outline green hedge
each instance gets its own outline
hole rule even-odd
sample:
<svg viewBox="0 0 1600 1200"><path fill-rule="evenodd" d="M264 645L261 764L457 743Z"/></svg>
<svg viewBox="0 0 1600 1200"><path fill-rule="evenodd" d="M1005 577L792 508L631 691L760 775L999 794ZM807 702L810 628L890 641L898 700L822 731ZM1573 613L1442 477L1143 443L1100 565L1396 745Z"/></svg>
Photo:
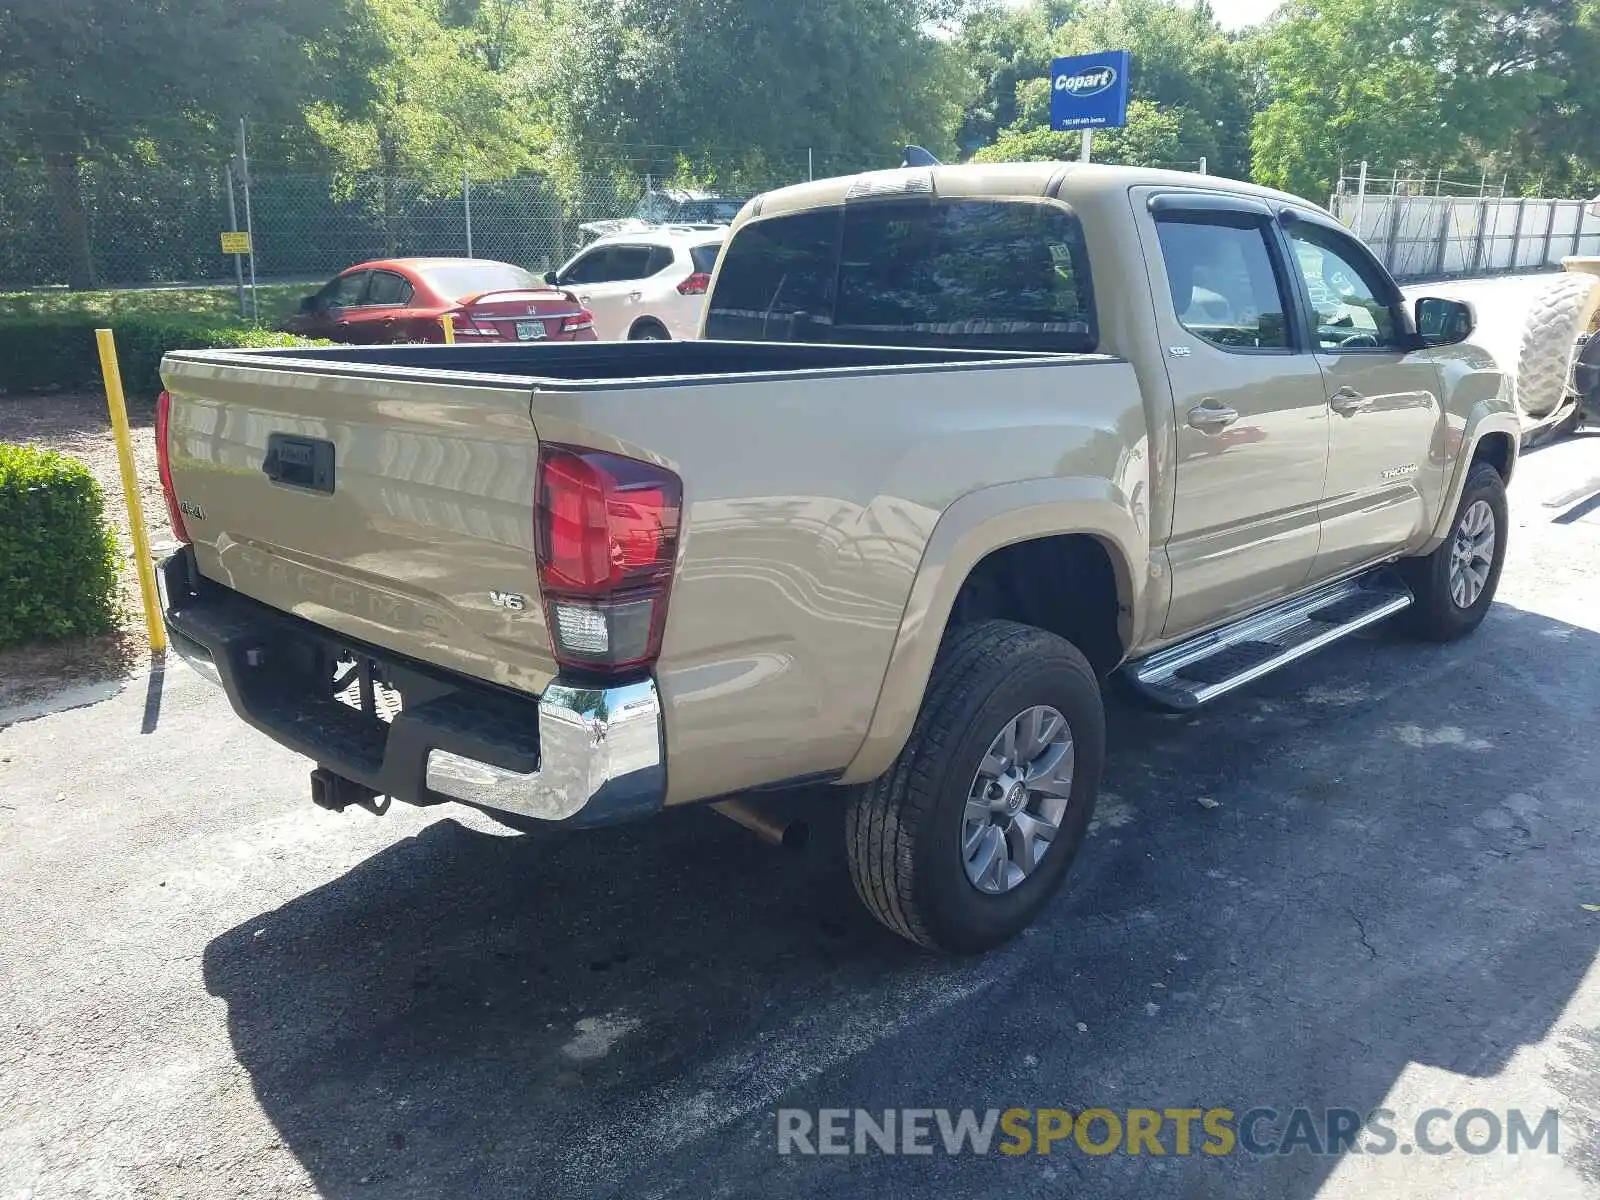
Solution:
<svg viewBox="0 0 1600 1200"><path fill-rule="evenodd" d="M104 522L102 494L84 463L53 451L0 443L0 648L17 644L111 631L115 622L118 554L113 537Z"/></svg>
<svg viewBox="0 0 1600 1200"><path fill-rule="evenodd" d="M152 401L161 388L159 366L163 354L174 349L294 346L315 344L294 336L220 321L178 316L115 316L109 319L72 314L0 316L0 391L11 393L58 390L93 391L102 387L95 328L108 326L114 330L124 386L130 401Z"/></svg>

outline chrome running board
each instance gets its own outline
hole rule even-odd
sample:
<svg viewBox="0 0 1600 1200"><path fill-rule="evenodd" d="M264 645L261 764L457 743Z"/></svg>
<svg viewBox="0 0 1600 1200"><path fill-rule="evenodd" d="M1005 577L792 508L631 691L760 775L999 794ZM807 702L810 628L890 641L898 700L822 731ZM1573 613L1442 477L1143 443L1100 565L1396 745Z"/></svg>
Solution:
<svg viewBox="0 0 1600 1200"><path fill-rule="evenodd" d="M1288 601L1130 663L1121 670L1131 685L1154 703L1171 709L1190 710L1254 681L1321 648L1406 609L1414 602L1411 592L1392 570L1381 568Z"/></svg>

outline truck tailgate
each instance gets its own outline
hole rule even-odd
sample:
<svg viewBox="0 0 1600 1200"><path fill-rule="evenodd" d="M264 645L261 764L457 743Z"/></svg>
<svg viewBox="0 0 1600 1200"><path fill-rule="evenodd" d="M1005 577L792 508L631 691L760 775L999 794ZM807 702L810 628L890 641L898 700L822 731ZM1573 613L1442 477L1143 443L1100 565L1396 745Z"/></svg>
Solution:
<svg viewBox="0 0 1600 1200"><path fill-rule="evenodd" d="M172 396L169 439L174 485L202 574L272 606L353 638L432 664L526 691L540 693L555 673L538 593L533 536L533 503L538 449L526 384L490 377L480 386L304 371L289 362L251 366L176 358L165 360L162 377Z"/></svg>

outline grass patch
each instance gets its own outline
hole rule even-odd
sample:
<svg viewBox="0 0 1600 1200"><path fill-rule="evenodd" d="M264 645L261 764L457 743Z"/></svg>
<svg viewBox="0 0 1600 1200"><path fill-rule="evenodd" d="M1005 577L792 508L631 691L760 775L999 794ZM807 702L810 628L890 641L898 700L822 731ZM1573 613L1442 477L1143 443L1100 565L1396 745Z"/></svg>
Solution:
<svg viewBox="0 0 1600 1200"><path fill-rule="evenodd" d="M197 348L256 348L301 346L318 344L307 339L218 319L197 318L186 314L121 314L99 315L65 314L0 316L0 394L57 391L99 391L103 386L94 327L104 324L113 330L125 389L130 403L151 403L162 387L159 371L162 357L170 350Z"/></svg>
<svg viewBox="0 0 1600 1200"><path fill-rule="evenodd" d="M76 292L63 289L46 289L18 292L0 292L0 320L24 317L78 317L100 320L123 316L150 316L199 318L209 322L225 323L238 321L238 295L234 285L199 287L163 287ZM316 291L317 283L257 285L257 293L262 323L270 328L295 310L301 297Z"/></svg>

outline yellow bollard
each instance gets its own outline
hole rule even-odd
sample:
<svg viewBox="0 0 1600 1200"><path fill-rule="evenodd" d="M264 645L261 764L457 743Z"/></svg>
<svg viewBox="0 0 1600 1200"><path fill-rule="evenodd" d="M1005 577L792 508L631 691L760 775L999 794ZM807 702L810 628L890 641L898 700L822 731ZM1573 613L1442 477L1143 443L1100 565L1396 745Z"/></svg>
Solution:
<svg viewBox="0 0 1600 1200"><path fill-rule="evenodd" d="M443 331L444 343L451 345L455 344L455 334L452 314L446 313L440 318Z"/></svg>
<svg viewBox="0 0 1600 1200"><path fill-rule="evenodd" d="M160 610L154 570L147 530L143 518L124 395L112 329L96 329L96 335L111 421L115 438L150 646L153 653L164 653L167 647L167 638Z"/></svg>

